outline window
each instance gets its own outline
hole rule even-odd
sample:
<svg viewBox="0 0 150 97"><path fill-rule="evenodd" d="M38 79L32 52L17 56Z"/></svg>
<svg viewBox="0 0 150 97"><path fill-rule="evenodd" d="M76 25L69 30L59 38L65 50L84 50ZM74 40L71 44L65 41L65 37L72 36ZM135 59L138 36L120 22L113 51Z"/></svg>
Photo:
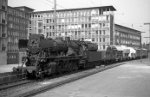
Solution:
<svg viewBox="0 0 150 97"><path fill-rule="evenodd" d="M95 40L93 37L92 39L93 43Z"/></svg>
<svg viewBox="0 0 150 97"><path fill-rule="evenodd" d="M103 45L103 49L105 49L105 45Z"/></svg>
<svg viewBox="0 0 150 97"><path fill-rule="evenodd" d="M101 38L99 38L99 42L101 42Z"/></svg>
<svg viewBox="0 0 150 97"><path fill-rule="evenodd" d="M101 29L99 32L100 36L101 34Z"/></svg>
<svg viewBox="0 0 150 97"><path fill-rule="evenodd" d="M89 24L89 28L91 28L91 24Z"/></svg>
<svg viewBox="0 0 150 97"><path fill-rule="evenodd" d="M46 20L48 24L49 22L48 18L47 20Z"/></svg>
<svg viewBox="0 0 150 97"><path fill-rule="evenodd" d="M75 31L75 35L77 35L77 31Z"/></svg>
<svg viewBox="0 0 150 97"><path fill-rule="evenodd" d="M103 42L105 42L105 38L103 38Z"/></svg>
<svg viewBox="0 0 150 97"><path fill-rule="evenodd" d="M38 33L41 34L42 33L42 29L38 29Z"/></svg>
<svg viewBox="0 0 150 97"><path fill-rule="evenodd" d="M82 28L84 28L84 24L82 24Z"/></svg>
<svg viewBox="0 0 150 97"><path fill-rule="evenodd" d="M109 16L107 14L106 19L107 20L109 20Z"/></svg>
<svg viewBox="0 0 150 97"><path fill-rule="evenodd" d="M103 34L105 35L105 30L103 30Z"/></svg>
<svg viewBox="0 0 150 97"><path fill-rule="evenodd" d="M85 24L85 28L87 28L87 24Z"/></svg>

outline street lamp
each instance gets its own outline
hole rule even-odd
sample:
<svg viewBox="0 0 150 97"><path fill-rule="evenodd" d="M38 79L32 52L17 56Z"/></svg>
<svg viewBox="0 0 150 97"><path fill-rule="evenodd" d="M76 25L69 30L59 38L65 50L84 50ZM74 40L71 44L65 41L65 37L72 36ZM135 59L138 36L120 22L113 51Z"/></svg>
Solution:
<svg viewBox="0 0 150 97"><path fill-rule="evenodd" d="M144 25L149 25L149 53L150 51L150 23L144 23Z"/></svg>
<svg viewBox="0 0 150 97"><path fill-rule="evenodd" d="M149 51L148 55L149 55L150 55L150 23L144 23L144 25L149 25ZM149 58L150 56L148 56Z"/></svg>
<svg viewBox="0 0 150 97"><path fill-rule="evenodd" d="M142 62L141 58L142 59L142 47L143 49L142 42L142 35L141 35L140 48L141 48L140 55L141 56L140 59L141 63ZM146 32L141 32L141 34L144 33Z"/></svg>

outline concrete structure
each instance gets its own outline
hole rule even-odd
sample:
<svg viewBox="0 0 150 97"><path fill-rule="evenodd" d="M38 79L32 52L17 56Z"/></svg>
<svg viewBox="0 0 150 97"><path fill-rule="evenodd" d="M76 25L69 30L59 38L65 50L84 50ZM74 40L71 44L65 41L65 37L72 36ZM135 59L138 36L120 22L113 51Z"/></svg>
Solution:
<svg viewBox="0 0 150 97"><path fill-rule="evenodd" d="M7 62L7 2L8 4L7 0L0 0L0 65L8 63Z"/></svg>
<svg viewBox="0 0 150 97"><path fill-rule="evenodd" d="M56 14L57 18L57 20L54 16L54 12L53 10L49 11L40 11L31 13L31 22L29 30L29 33L44 34L46 38L47 37L56 38L54 37L60 36L64 37L68 36L72 39L78 40L79 39L91 39L93 43L97 43L98 45L98 49L101 50L105 50L108 45L113 44L114 44L114 13L113 13L116 9L112 6L101 6L99 7L80 8L73 9L69 9L57 10ZM57 25L55 28L55 22Z"/></svg>
<svg viewBox="0 0 150 97"><path fill-rule="evenodd" d="M7 27L8 40L7 49L8 47L7 52L7 64L14 64L18 63L20 58L19 57L20 55L21 57L23 53L21 52L25 52L25 49L23 49L19 50L18 45L19 39L27 39L28 33L28 27L30 20L30 13L28 13L34 10L32 9L24 6L20 7L12 7L8 6L8 10L7 14L8 12L7 18L8 22Z"/></svg>
<svg viewBox="0 0 150 97"><path fill-rule="evenodd" d="M116 24L115 25L115 35L114 33L115 39L115 45L124 45L132 47L139 48L141 47L141 31L136 30L132 28L127 27Z"/></svg>

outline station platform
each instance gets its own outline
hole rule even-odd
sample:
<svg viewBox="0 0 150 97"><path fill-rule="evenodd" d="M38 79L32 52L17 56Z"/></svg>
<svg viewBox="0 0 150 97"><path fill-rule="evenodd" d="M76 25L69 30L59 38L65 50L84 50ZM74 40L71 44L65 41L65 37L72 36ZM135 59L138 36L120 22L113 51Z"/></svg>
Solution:
<svg viewBox="0 0 150 97"><path fill-rule="evenodd" d="M9 64L5 65L0 65L0 73L12 72L13 71L13 67L21 66L21 64Z"/></svg>
<svg viewBox="0 0 150 97"><path fill-rule="evenodd" d="M150 83L149 85L150 79L150 63L149 65L150 60L148 59L142 59L140 60L136 60L125 62L125 64L121 65L111 69L106 70L84 78L66 84L49 90L45 92L40 93L32 97L150 97ZM51 80L48 82L46 83L51 83Z"/></svg>

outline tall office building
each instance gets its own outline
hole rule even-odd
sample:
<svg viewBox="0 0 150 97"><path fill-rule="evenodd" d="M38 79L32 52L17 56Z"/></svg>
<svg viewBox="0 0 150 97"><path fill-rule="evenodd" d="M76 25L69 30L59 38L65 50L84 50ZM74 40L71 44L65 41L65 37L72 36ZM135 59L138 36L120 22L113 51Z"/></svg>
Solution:
<svg viewBox="0 0 150 97"><path fill-rule="evenodd" d="M20 58L25 51L25 49L19 49L18 46L19 39L27 39L28 33L28 27L30 20L30 12L34 10L28 7L23 6L19 7L12 7L8 6L7 19L8 20L7 27L8 42L7 45L7 63L10 64L14 64L18 63Z"/></svg>
<svg viewBox="0 0 150 97"><path fill-rule="evenodd" d="M0 0L0 65L7 64L7 0Z"/></svg>
<svg viewBox="0 0 150 97"><path fill-rule="evenodd" d="M54 38L58 36L65 37L69 37L73 40L79 40L83 39L86 40L86 39L90 40L94 43L97 43L98 45L98 49L101 50L106 50L107 46L111 44L111 45L114 44L114 12L116 9L112 6L102 6L98 7L80 8L71 9L67 9L57 10L56 12L56 17L53 10L47 11L42 11L32 12L31 15L31 21L29 31L29 33L43 34L46 36L44 37L49 37Z"/></svg>

